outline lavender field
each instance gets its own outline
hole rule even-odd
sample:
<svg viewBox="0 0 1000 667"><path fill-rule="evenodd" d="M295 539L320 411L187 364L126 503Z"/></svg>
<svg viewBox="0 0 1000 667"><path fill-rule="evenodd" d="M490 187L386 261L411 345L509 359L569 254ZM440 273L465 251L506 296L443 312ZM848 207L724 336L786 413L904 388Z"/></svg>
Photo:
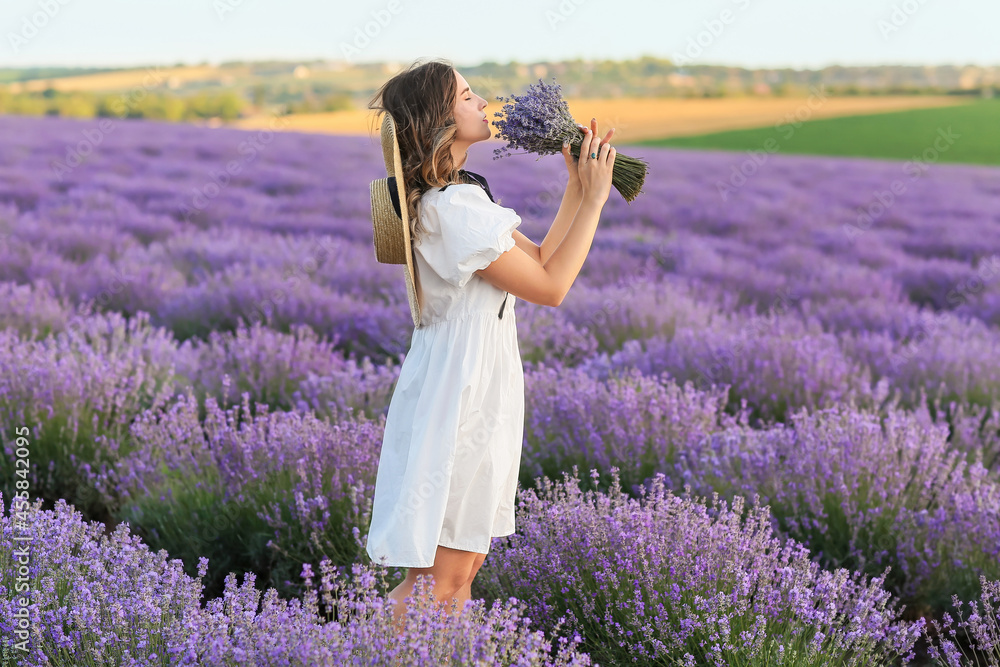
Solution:
<svg viewBox="0 0 1000 667"><path fill-rule="evenodd" d="M1000 167L776 155L732 186L747 154L622 147L651 165L643 194L629 206L613 191L584 269L559 309L518 301L514 310L525 369L526 417L516 534L495 541L472 590L479 601L457 617L442 619L427 599L415 605L401 642L393 640L385 592L403 573L370 564L364 550L385 412L412 330L401 266L375 262L367 184L384 175L380 148L368 138L211 129L150 122L4 117L0 119L0 493L0 665L377 665L1000 665ZM488 177L494 196L523 216L522 232L540 243L560 201L565 168L559 156L492 159L492 145L472 147L468 168Z"/></svg>

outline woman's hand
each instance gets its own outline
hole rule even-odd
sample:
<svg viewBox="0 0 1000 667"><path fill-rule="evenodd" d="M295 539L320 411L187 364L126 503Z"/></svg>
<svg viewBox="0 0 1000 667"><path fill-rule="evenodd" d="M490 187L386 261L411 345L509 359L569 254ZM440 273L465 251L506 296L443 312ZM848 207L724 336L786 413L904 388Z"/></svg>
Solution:
<svg viewBox="0 0 1000 667"><path fill-rule="evenodd" d="M571 150L569 145L564 145L561 151L564 157L566 163L569 179L567 185L567 190L578 193L582 192L582 188L580 180L578 164L578 159L572 155ZM608 143L615 131L613 127L605 136L601 143ZM597 129L596 118L591 120L592 126L589 130L596 135ZM587 126L579 124L577 126L582 133L588 130ZM586 133L583 138L585 141L587 137ZM586 155L584 154L581 149L581 155Z"/></svg>
<svg viewBox="0 0 1000 667"><path fill-rule="evenodd" d="M576 166L584 199L589 199L602 204L607 201L609 195L616 152L615 148L610 145L610 138L615 129L610 130L603 140L599 139L597 135L597 120L593 119L590 127L586 130L580 146L580 156Z"/></svg>

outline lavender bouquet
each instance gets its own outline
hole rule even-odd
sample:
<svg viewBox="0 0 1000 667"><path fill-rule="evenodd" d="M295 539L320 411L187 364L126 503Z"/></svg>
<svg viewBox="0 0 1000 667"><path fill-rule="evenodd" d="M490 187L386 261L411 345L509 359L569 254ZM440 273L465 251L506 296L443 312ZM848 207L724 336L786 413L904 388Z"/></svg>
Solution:
<svg viewBox="0 0 1000 667"><path fill-rule="evenodd" d="M581 141L585 135L569 112L567 103L561 97L559 84L547 85L540 79L538 85L529 85L526 94L521 96L513 95L508 98L497 96L498 100L505 102L502 111L493 114L502 119L491 122L499 131L495 138L507 139L508 145L494 150L496 160L510 154L510 148L521 148L527 152L542 155L561 153L564 140L570 140L572 155L579 158ZM648 164L642 160L626 156L617 151L612 174L612 184L628 203L633 201L640 192L646 176Z"/></svg>

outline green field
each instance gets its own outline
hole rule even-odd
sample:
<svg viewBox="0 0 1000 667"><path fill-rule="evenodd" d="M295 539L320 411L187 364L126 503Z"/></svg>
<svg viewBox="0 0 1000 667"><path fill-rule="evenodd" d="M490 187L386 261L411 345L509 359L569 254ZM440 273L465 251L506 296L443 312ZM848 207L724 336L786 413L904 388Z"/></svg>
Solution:
<svg viewBox="0 0 1000 667"><path fill-rule="evenodd" d="M926 149L932 155L937 141L937 161L994 165L1000 164L1000 100L979 99L964 105L815 120L809 120L806 109L800 115L801 123L792 116L788 125L722 132L639 142L645 145L724 150L764 150L772 152L850 156L909 160L922 156Z"/></svg>

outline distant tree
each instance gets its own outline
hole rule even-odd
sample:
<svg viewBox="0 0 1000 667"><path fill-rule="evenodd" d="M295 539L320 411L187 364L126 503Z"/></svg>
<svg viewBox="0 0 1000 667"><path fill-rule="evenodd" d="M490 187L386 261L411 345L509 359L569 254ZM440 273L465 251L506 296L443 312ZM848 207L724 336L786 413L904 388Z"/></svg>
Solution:
<svg viewBox="0 0 1000 667"><path fill-rule="evenodd" d="M53 101L53 107L56 111L56 115L68 117L85 118L91 118L96 115L97 107L95 101L91 96L77 95L63 96Z"/></svg>
<svg viewBox="0 0 1000 667"><path fill-rule="evenodd" d="M226 91L219 95L216 102L216 115L224 120L232 120L240 117L244 104L243 99L236 93L232 91Z"/></svg>
<svg viewBox="0 0 1000 667"><path fill-rule="evenodd" d="M172 96L164 96L162 99L162 119L173 122L178 122L183 120L186 106L182 100Z"/></svg>
<svg viewBox="0 0 1000 667"><path fill-rule="evenodd" d="M48 106L46 101L39 96L17 95L12 98L8 112L17 115L33 115L38 116L47 114Z"/></svg>
<svg viewBox="0 0 1000 667"><path fill-rule="evenodd" d="M346 94L335 94L326 97L323 103L323 110L328 112L352 109L354 105L351 97Z"/></svg>
<svg viewBox="0 0 1000 667"><path fill-rule="evenodd" d="M251 93L251 99L253 104L257 107L261 106L266 102L269 91L269 87L262 83L252 86Z"/></svg>

